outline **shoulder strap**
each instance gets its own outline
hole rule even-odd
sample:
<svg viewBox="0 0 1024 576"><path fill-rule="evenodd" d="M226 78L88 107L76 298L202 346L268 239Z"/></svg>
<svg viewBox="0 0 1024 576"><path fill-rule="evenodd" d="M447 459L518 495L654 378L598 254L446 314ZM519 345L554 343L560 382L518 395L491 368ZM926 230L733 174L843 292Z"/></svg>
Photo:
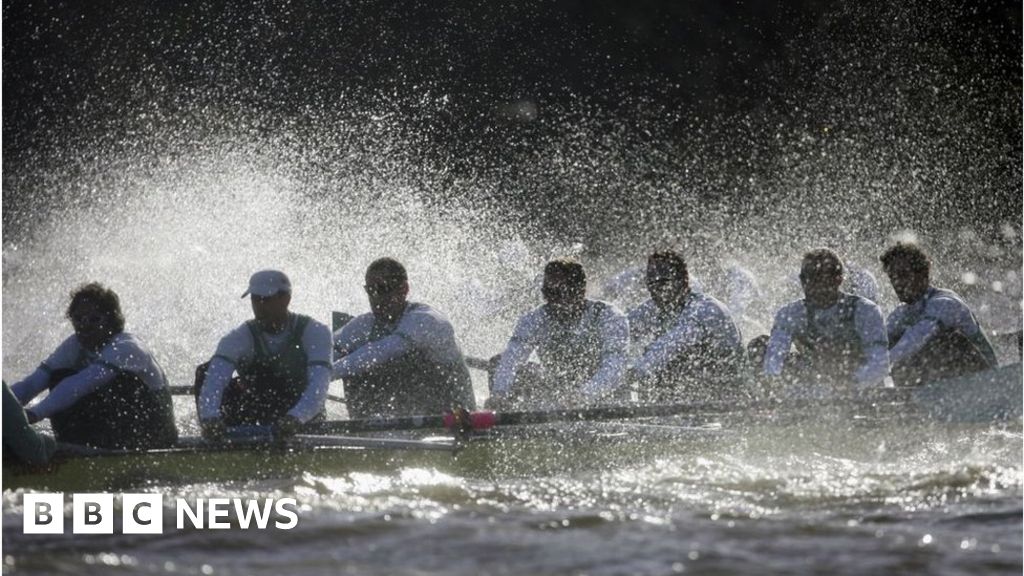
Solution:
<svg viewBox="0 0 1024 576"><path fill-rule="evenodd" d="M253 340L254 352L254 356L259 357L265 357L269 355L269 351L263 339L261 332L262 332L255 320L249 320L245 323L249 330Z"/></svg>
<svg viewBox="0 0 1024 576"><path fill-rule="evenodd" d="M295 317L296 318L294 328L291 334L290 343L301 346L301 344L305 329L311 320L312 319L308 316L300 314L296 314Z"/></svg>
<svg viewBox="0 0 1024 576"><path fill-rule="evenodd" d="M811 320L811 308L806 299L805 298L800 301L803 307L804 313L804 317L803 321L804 327L804 333L811 339L817 336L817 332Z"/></svg>

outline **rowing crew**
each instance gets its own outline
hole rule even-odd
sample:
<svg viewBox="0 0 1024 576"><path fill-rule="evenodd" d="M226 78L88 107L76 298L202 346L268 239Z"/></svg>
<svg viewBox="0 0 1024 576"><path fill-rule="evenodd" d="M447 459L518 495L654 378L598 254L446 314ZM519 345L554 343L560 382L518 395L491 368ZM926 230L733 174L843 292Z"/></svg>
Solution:
<svg viewBox="0 0 1024 576"><path fill-rule="evenodd" d="M868 299L843 292L844 268L836 253L823 248L804 255L799 276L805 297L779 309L770 335L753 339L747 349L726 305L691 287L686 261L676 250L658 251L648 257L645 280L650 298L626 315L608 303L586 298L586 273L578 261L554 260L544 267L542 291L545 304L522 316L504 352L492 359L490 408L565 405L628 400L634 390L644 402L673 402L739 387L750 368L764 381L830 389L879 386L890 373L897 384L910 385L996 367L995 353L970 310L955 293L930 286L930 258L917 246L899 243L882 254L881 262L902 304L884 320L880 308ZM286 274L270 269L254 273L242 298L249 296L254 317L222 338L212 359L197 369L195 392L200 422L206 434L216 436L234 424L273 424L285 435L322 418L330 379L342 379L350 417L443 412L456 404L471 409L475 402L465 361L450 322L430 306L408 300L409 284L405 268L392 258L374 261L366 271L364 286L372 311L353 319L332 335L325 325L289 310L292 286ZM57 440L102 447L151 448L172 445L178 438L165 375L151 352L127 332L116 293L95 283L74 291L67 313L75 331L35 372L13 386L11 398L23 406L47 389L50 394L23 412L28 424L49 417ZM5 416L4 443L10 437ZM540 363L529 361L535 351Z"/></svg>

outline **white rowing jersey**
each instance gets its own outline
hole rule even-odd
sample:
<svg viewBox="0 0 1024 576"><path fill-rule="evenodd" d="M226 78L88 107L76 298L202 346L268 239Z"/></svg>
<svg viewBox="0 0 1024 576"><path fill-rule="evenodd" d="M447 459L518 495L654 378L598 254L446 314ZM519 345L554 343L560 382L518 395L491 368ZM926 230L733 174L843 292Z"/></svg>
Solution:
<svg viewBox="0 0 1024 576"><path fill-rule="evenodd" d="M886 323L888 338L892 346L889 352L891 363L895 365L915 355L944 330L950 330L958 332L974 344L978 352L994 367L998 365L993 347L984 334L976 318L963 300L953 291L931 287L915 303L899 305L889 316Z"/></svg>
<svg viewBox="0 0 1024 576"><path fill-rule="evenodd" d="M720 294L734 318L749 317L752 321L757 312L756 309L763 299L763 292L753 273L736 262L730 262L721 269L723 282L721 287L726 293ZM634 266L621 271L603 284L601 293L607 298L617 303L630 305L645 301L648 296L646 284L646 269L642 266ZM691 271L689 275L689 284L691 289L696 292L707 294L709 290L698 274Z"/></svg>
<svg viewBox="0 0 1024 576"><path fill-rule="evenodd" d="M815 309L801 299L784 306L776 315L764 360L764 373L769 376L781 376L793 342L808 343L812 349L817 342L823 345L819 348L829 348L842 354L854 354L854 358L847 357L827 358L825 362L846 363L854 367L848 377L861 386L881 385L889 370L888 346L883 317L878 306L865 298L840 292L840 297L836 304L826 309Z"/></svg>
<svg viewBox="0 0 1024 576"><path fill-rule="evenodd" d="M247 321L222 338L210 363L199 400L199 419L205 421L219 418L224 391L231 379L236 367L252 361L256 354L256 347L251 330ZM287 413L305 424L323 411L330 380L331 334L327 326L311 318L306 325L301 338L302 347L307 359L307 387L297 403ZM262 340L271 354L279 354L292 337L298 318L297 314L289 313L287 328L278 334L261 331Z"/></svg>
<svg viewBox="0 0 1024 576"><path fill-rule="evenodd" d="M69 337L27 378L13 385L12 390L23 406L48 388L52 373L63 370L73 370L75 374L64 379L41 401L31 409L40 417L46 418L61 412L75 404L77 400L113 381L118 373L125 372L137 375L149 389L157 390L167 386L167 380L163 370L152 353L132 334L123 332L114 336L98 353L84 349L75 335Z"/></svg>
<svg viewBox="0 0 1024 576"><path fill-rule="evenodd" d="M551 316L546 305L534 309L521 318L517 324L496 370L492 392L500 395L507 393L512 389L518 370L536 350L546 375L548 383L569 395L579 394L586 400L595 400L618 388L622 383L627 363L629 340L628 320L614 305L588 298L585 302L583 314L576 323L564 323Z"/></svg>
<svg viewBox="0 0 1024 576"><path fill-rule="evenodd" d="M677 358L684 356L735 356L742 346L741 336L726 306L713 297L691 290L681 311L676 314L666 314L650 299L629 313L628 318L634 358L633 370L640 379L657 374Z"/></svg>
<svg viewBox="0 0 1024 576"><path fill-rule="evenodd" d="M334 334L334 352L337 359L333 366L333 378L346 378L365 374L375 367L402 356L413 350L423 353L428 360L439 365L449 365L463 362L463 356L452 326L445 316L425 303L408 302L396 326L382 328L387 335L379 338L374 332L382 329L375 325L375 316L371 313L363 314L353 319Z"/></svg>

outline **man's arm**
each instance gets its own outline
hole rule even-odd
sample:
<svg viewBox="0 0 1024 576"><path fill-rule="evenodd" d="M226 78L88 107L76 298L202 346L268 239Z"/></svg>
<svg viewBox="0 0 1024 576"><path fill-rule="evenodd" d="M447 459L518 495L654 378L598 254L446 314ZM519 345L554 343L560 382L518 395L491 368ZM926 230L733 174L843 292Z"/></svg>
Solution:
<svg viewBox="0 0 1024 576"><path fill-rule="evenodd" d="M786 306L779 310L775 318L766 349L763 369L766 376L781 376L793 340L793 327L799 320L791 310L791 306Z"/></svg>
<svg viewBox="0 0 1024 576"><path fill-rule="evenodd" d="M907 330L889 352L892 364L896 365L911 358L921 351L929 341L937 335L942 327L946 326L958 331L967 337L993 368L998 365L996 354L990 342L984 334L972 313L962 302L946 297L939 297L929 301L922 318Z"/></svg>
<svg viewBox="0 0 1024 576"><path fill-rule="evenodd" d="M657 373L687 348L692 346L699 340L700 330L686 313L677 318L676 323L670 330L654 341L640 357L633 367L635 376L642 379L649 377Z"/></svg>
<svg viewBox="0 0 1024 576"><path fill-rule="evenodd" d="M43 361L37 369L25 379L16 383L12 387L12 391L22 405L26 405L33 399L48 388L54 371L73 368L79 356L80 348L76 337L72 335L64 340L45 361Z"/></svg>
<svg viewBox="0 0 1024 576"><path fill-rule="evenodd" d="M221 406L224 392L230 382L237 365L241 362L252 355L254 346L251 333L247 326L243 324L222 338L218 345L214 356L211 360L203 383L198 402L198 414L200 423L212 422L221 418Z"/></svg>
<svg viewBox="0 0 1024 576"><path fill-rule="evenodd" d="M337 360L341 358L367 343L370 329L372 325L372 319L365 315L361 315L351 320L332 334L332 344L334 356Z"/></svg>
<svg viewBox="0 0 1024 576"><path fill-rule="evenodd" d="M924 347L938 332L941 324L933 318L924 317L905 331L889 352L890 360L893 365L898 365L920 352Z"/></svg>
<svg viewBox="0 0 1024 576"><path fill-rule="evenodd" d="M221 405L224 391L230 381L235 369L235 362L228 358L218 355L211 360L203 383L198 402L198 417L201 422L207 422L219 419L221 415Z"/></svg>
<svg viewBox="0 0 1024 576"><path fill-rule="evenodd" d="M303 336L303 344L307 357L307 386L297 403L289 410L288 415L294 418L300 423L305 424L323 411L331 375L331 335L329 329L324 325L312 322L307 326Z"/></svg>
<svg viewBox="0 0 1024 576"><path fill-rule="evenodd" d="M855 315L855 321L858 334L861 340L864 359L854 376L857 383L862 386L880 386L889 372L889 362L888 339L884 320L880 310L877 305L859 305Z"/></svg>
<svg viewBox="0 0 1024 576"><path fill-rule="evenodd" d="M601 361L598 369L592 378L582 387L581 391L588 399L596 399L618 388L622 383L626 371L629 345L629 329L628 322L622 314L606 310L601 322Z"/></svg>
<svg viewBox="0 0 1024 576"><path fill-rule="evenodd" d="M45 364L40 366L27 377L11 386L12 394L22 406L28 403L42 392L47 389L51 378L51 372Z"/></svg>
<svg viewBox="0 0 1024 576"><path fill-rule="evenodd" d="M906 312L905 306L901 305L892 311L886 319L885 323L886 327L887 341L890 348L890 358L891 356L891 348L897 344L901 335L900 330L902 329L903 317Z"/></svg>
<svg viewBox="0 0 1024 576"><path fill-rule="evenodd" d="M105 363L95 362L79 372L64 379L41 401L28 409L40 419L48 418L73 406L78 400L112 381L117 373L115 367Z"/></svg>
<svg viewBox="0 0 1024 576"><path fill-rule="evenodd" d="M367 343L352 351L333 364L331 373L334 379L354 377L364 374L379 365L384 364L409 352L413 349L411 344L407 338L400 334L393 334L378 340Z"/></svg>
<svg viewBox="0 0 1024 576"><path fill-rule="evenodd" d="M527 361L535 348L534 339L535 325L530 314L520 319L501 357L495 373L492 395L503 396L509 393L513 387L518 369Z"/></svg>

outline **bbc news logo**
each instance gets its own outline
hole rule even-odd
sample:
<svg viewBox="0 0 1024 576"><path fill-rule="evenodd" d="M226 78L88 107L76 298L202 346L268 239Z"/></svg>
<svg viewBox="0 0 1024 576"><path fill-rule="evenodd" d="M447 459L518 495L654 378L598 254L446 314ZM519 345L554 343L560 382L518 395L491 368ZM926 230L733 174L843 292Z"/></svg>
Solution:
<svg viewBox="0 0 1024 576"><path fill-rule="evenodd" d="M292 498L271 499L199 498L193 503L178 497L175 502L176 528L180 530L189 527L196 529L229 529L235 526L242 529L267 529L271 527L283 530L293 529L298 525L297 501ZM72 497L71 530L73 534L114 534L116 512L113 493L74 493ZM162 534L165 529L163 495L158 493L121 494L120 532L124 534ZM26 493L23 497L23 533L28 534L63 534L65 530L64 493Z"/></svg>

